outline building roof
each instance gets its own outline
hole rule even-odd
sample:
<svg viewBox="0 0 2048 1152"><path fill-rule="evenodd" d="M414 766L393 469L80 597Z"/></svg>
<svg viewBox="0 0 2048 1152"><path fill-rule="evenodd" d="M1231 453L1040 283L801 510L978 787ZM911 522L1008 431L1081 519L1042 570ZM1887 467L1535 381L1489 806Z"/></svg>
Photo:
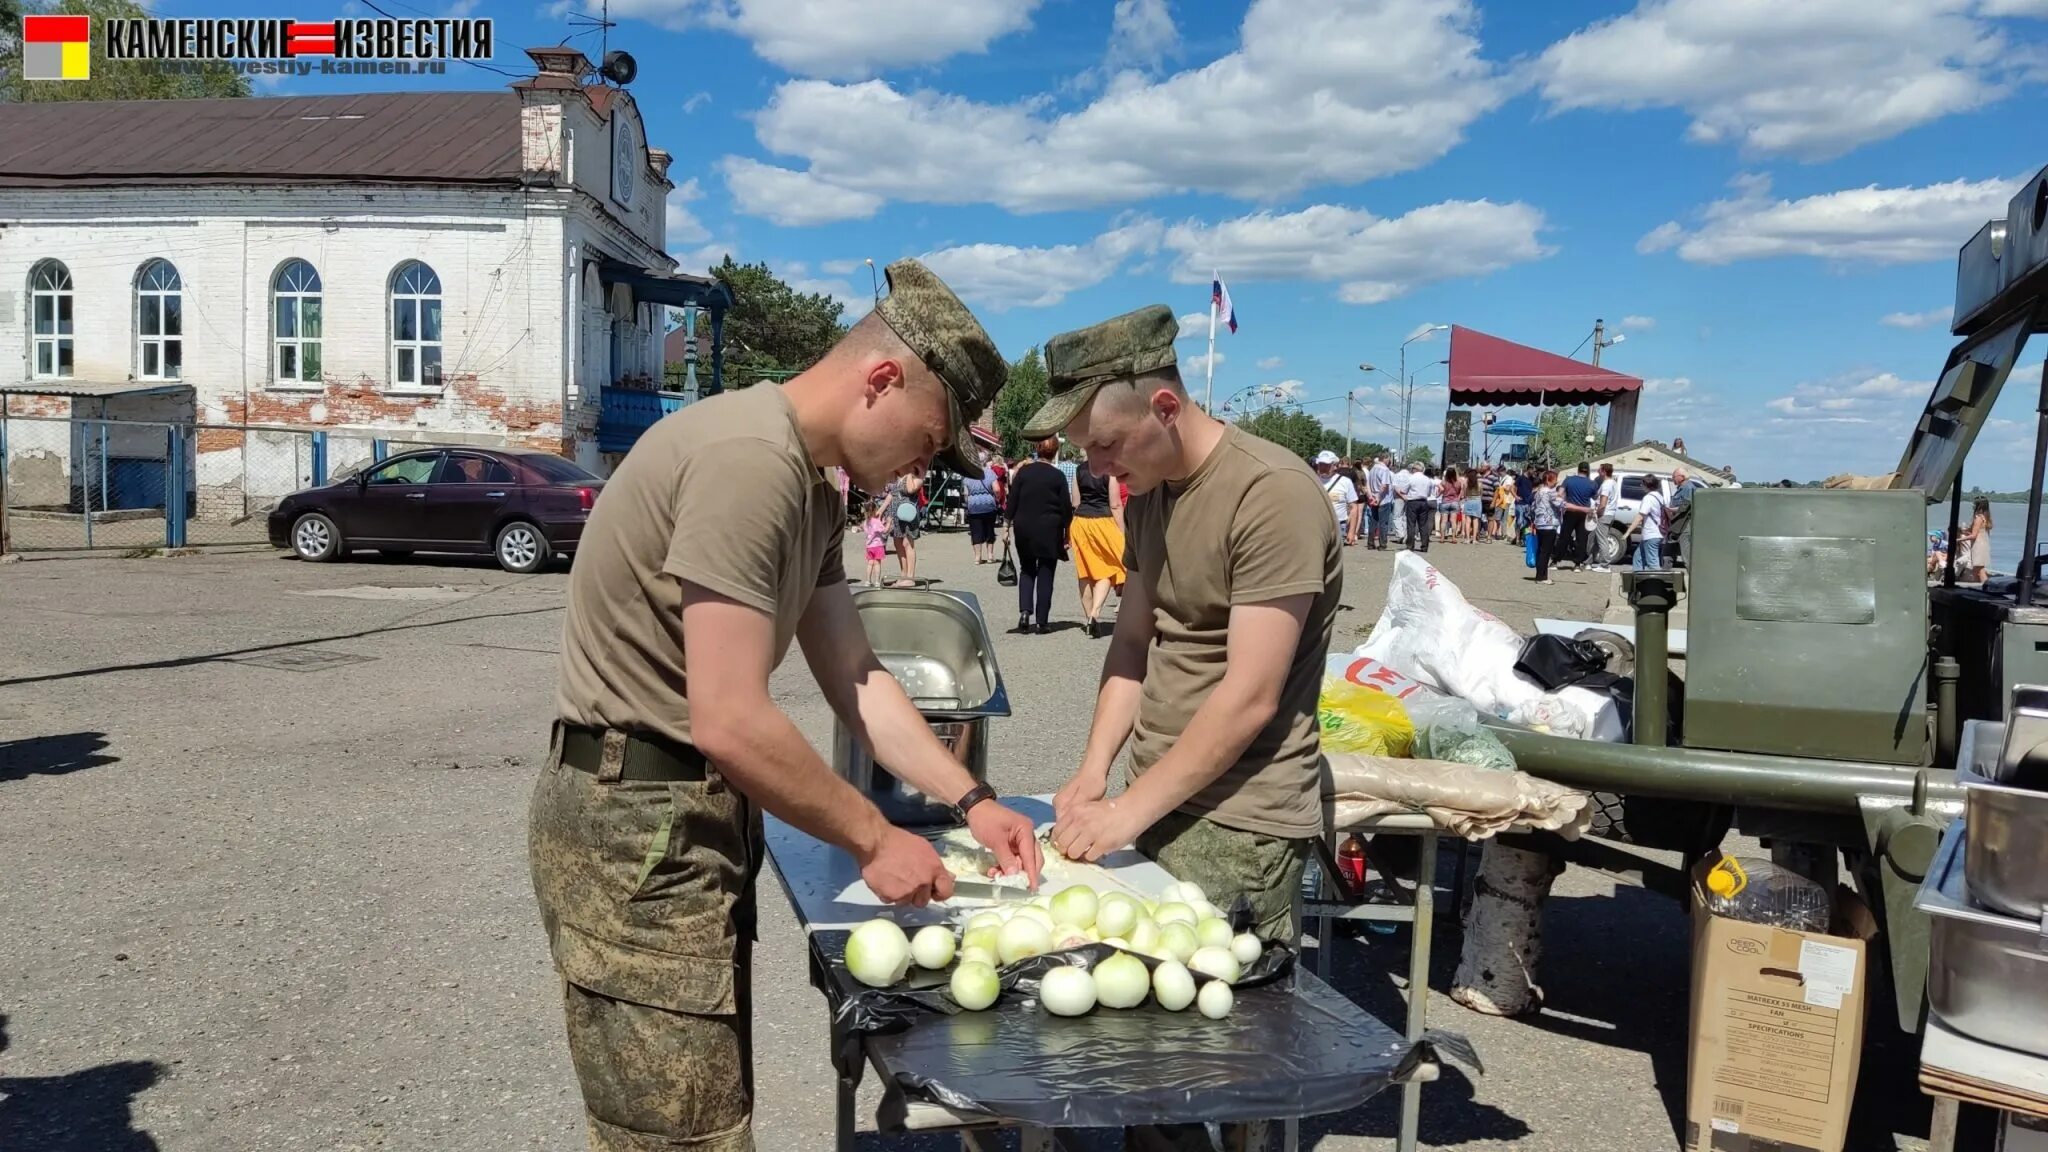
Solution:
<svg viewBox="0 0 2048 1152"><path fill-rule="evenodd" d="M1718 486L1727 484L1733 478L1722 469L1707 465L1687 455L1678 452L1662 442L1653 440L1643 440L1600 454L1589 461L1596 466L1603 462L1621 464L1624 457L1634 453L1652 453L1685 466L1689 472Z"/></svg>
<svg viewBox="0 0 2048 1152"><path fill-rule="evenodd" d="M1452 404L1554 404L1569 405L1610 402L1622 394L1641 389L1640 379L1459 326L1453 326L1450 342L1449 389Z"/></svg>
<svg viewBox="0 0 2048 1152"><path fill-rule="evenodd" d="M392 183L518 185L522 174L520 97L515 93L454 91L192 100L23 103L0 104L0 188L98 186L116 184L387 182Z"/></svg>

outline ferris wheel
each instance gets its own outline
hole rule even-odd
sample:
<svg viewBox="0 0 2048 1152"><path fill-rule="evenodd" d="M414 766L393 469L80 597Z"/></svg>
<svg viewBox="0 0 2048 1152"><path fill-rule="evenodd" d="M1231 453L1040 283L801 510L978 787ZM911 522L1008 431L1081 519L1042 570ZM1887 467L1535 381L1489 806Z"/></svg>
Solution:
<svg viewBox="0 0 2048 1152"><path fill-rule="evenodd" d="M1295 389L1275 384L1260 384L1242 388L1230 395L1214 414L1222 420L1236 421L1252 417L1270 410L1297 411L1302 407Z"/></svg>

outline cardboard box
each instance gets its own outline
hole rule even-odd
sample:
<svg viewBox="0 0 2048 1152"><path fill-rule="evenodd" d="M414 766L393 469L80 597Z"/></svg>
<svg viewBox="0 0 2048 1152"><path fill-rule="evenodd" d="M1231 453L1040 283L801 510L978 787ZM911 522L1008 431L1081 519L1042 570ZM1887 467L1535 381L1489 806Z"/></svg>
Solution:
<svg viewBox="0 0 2048 1152"><path fill-rule="evenodd" d="M1694 937L1685 1150L1694 1152L1838 1152L1843 1147L1860 1059L1868 965L1864 939L1802 932L1731 920L1705 911L1705 876L1720 857L1704 860L1693 874Z"/></svg>

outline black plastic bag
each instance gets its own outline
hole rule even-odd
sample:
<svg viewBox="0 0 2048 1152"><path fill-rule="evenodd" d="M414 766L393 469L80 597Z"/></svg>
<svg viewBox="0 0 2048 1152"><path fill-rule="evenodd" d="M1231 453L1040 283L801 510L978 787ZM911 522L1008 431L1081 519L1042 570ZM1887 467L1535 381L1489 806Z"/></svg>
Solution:
<svg viewBox="0 0 2048 1152"><path fill-rule="evenodd" d="M1608 653L1597 644L1556 635L1538 634L1524 643L1514 667L1515 671L1550 693L1569 686L1582 685L1597 690L1613 680L1605 671ZM1603 679L1601 683L1592 683L1597 678Z"/></svg>

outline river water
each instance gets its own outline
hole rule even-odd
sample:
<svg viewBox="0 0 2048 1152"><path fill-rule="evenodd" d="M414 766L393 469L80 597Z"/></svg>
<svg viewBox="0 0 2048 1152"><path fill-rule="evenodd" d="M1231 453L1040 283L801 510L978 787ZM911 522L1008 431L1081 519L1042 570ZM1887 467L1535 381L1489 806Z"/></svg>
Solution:
<svg viewBox="0 0 2048 1152"><path fill-rule="evenodd" d="M1993 525L1991 555L1988 567L1993 573L2016 574L2022 553L2020 542L2025 533L2026 507L2024 503L1995 502L1989 506ZM1946 501L1928 508L1928 531L1946 531L1950 507ZM1966 499L1961 514L1962 528L1967 531L1972 507Z"/></svg>

